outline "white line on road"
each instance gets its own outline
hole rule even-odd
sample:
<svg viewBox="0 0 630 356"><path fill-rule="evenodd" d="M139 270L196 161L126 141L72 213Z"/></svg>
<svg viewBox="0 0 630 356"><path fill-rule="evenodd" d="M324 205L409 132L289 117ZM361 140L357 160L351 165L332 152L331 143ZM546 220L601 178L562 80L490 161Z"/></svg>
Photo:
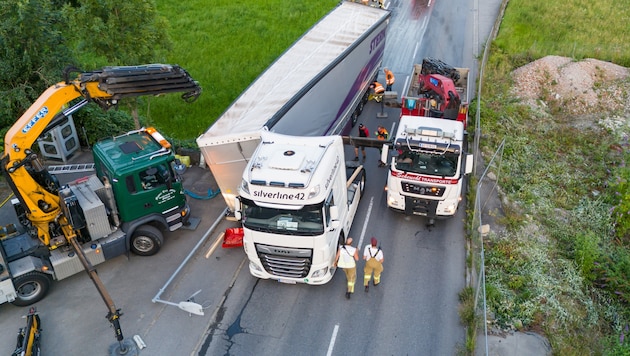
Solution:
<svg viewBox="0 0 630 356"><path fill-rule="evenodd" d="M327 353L327 356L331 356L334 346L336 338L338 332L339 326L337 323L334 328L333 332L329 345Z"/></svg>
<svg viewBox="0 0 630 356"><path fill-rule="evenodd" d="M417 42L415 46L412 58L412 61L416 61L415 60L420 44L420 42Z"/></svg>
<svg viewBox="0 0 630 356"><path fill-rule="evenodd" d="M206 253L204 257L207 259L209 258L216 249L218 246L220 242L221 244L225 235L225 232L222 232L217 239L209 249Z"/></svg>
<svg viewBox="0 0 630 356"><path fill-rule="evenodd" d="M371 213L373 205L374 197L370 197L370 201L362 229L358 245L357 244L357 249L360 249L363 241ZM331 356L334 346L339 327L337 323L334 328L330 343L327 352L327 356Z"/></svg>
<svg viewBox="0 0 630 356"><path fill-rule="evenodd" d="M358 249L360 249L363 243L363 241L367 227L373 204L374 197L370 197L370 203L367 211L362 230L360 238L359 243L357 246Z"/></svg>

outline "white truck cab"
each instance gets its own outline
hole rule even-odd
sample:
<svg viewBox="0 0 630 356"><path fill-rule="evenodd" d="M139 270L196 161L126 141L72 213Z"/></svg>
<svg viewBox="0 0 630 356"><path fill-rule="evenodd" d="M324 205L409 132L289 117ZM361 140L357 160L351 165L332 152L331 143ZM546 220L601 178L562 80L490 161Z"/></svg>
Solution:
<svg viewBox="0 0 630 356"><path fill-rule="evenodd" d="M446 119L416 116L402 116L394 139L393 146L398 155L392 158L390 170L387 182L387 204L391 209L410 215L426 216L432 225L434 219L446 218L454 215L461 200L464 175L472 172L473 164L473 154L464 154L464 122Z"/></svg>
<svg viewBox="0 0 630 356"><path fill-rule="evenodd" d="M347 237L365 185L365 172L362 166L354 169L349 180L347 176L343 142L341 136L297 137L262 131L260 144L245 169L236 204L236 218L241 220L243 228L243 245L250 262L249 266L251 274L262 279L273 279L287 283L323 284L331 280L335 270L333 266L338 245Z"/></svg>

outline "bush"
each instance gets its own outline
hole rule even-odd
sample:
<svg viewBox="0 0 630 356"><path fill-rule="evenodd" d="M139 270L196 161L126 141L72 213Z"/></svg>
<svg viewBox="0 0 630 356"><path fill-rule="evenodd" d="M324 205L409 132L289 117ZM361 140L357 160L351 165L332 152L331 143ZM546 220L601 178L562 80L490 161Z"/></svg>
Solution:
<svg viewBox="0 0 630 356"><path fill-rule="evenodd" d="M83 147L91 146L99 140L104 138L118 135L135 129L134 123L132 117L127 112L115 109L104 111L96 104L90 103L72 115L79 134L79 139Z"/></svg>

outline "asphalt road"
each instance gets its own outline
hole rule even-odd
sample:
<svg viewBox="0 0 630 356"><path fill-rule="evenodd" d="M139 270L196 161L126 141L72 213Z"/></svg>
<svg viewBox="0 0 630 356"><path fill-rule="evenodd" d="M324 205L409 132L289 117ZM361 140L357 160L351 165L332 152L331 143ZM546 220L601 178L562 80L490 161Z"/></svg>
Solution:
<svg viewBox="0 0 630 356"><path fill-rule="evenodd" d="M220 232L236 224L221 218L226 205L220 197L208 200L190 199L193 215L200 221L196 229L167 233L166 242L159 254L146 258L133 255L120 257L97 266L100 276L116 304L122 311L121 325L126 340L138 334L148 346L139 354L150 355L339 355L343 354L392 355L454 355L464 342L464 330L457 313L457 294L465 285L464 205L453 219L436 223L430 230L422 218L402 216L386 209L384 189L387 169L377 167L378 153L377 149L368 149L366 191L351 234L362 247L373 235L380 240L386 259L382 285L364 293L360 284L362 272L358 272L359 285L350 301L345 299L345 276L338 272L331 282L322 286L288 285L253 278L249 273L244 252L240 248L222 249ZM466 43L476 25L470 22L474 9L498 12L499 2L494 0L483 5L455 0L417 1L394 0L387 5L393 12L384 63L397 75L394 91L401 92L412 65L427 56L440 58L455 66L472 66L473 46ZM42 344L45 355L107 355L110 347L115 341L113 330L105 318L107 309L87 276L81 273L53 284L50 295L36 305L42 320ZM24 323L22 317L29 309L0 304L0 354L11 354L17 331ZM390 128L397 122L398 110L370 103L360 119L373 131L378 123ZM217 186L208 170L196 167L188 169L184 176L186 188L200 195ZM171 304L187 300L194 294L193 301L204 306L204 316L191 315ZM11 207L0 208L0 217L5 224L15 220ZM494 19L490 18L479 32L489 33ZM167 288L161 290L175 271L179 271ZM388 114L387 118L376 118L381 109ZM159 292L159 301L151 302Z"/></svg>

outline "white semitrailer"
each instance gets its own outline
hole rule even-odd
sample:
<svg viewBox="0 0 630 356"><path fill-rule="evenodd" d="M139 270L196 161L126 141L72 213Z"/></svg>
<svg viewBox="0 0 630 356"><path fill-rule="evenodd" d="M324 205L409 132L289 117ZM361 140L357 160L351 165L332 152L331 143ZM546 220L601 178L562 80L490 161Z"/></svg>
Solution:
<svg viewBox="0 0 630 356"><path fill-rule="evenodd" d="M393 143L393 148L397 151L398 155L392 158L390 170L387 182L387 205L392 209L410 215L419 215L429 217L429 224L433 223L434 219L446 218L454 215L461 199L464 175L472 172L473 164L473 154L464 154L464 122L446 119L414 116L402 116Z"/></svg>
<svg viewBox="0 0 630 356"><path fill-rule="evenodd" d="M243 245L250 262L249 267L252 275L262 279L273 279L287 283L323 284L330 281L335 271L333 266L338 245L345 242L357 210L365 184L365 170L351 162L346 165L342 136L297 137L262 131L260 143L242 175L242 182L238 190L240 197L236 198L235 217L241 220L244 234Z"/></svg>
<svg viewBox="0 0 630 356"><path fill-rule="evenodd" d="M265 127L274 132L293 136L319 136L347 134L352 129L367 100L368 87L376 77L382 62L390 12L361 4L343 1L317 23L290 47L249 86L204 133L196 139L206 164L212 172L229 210L234 211L233 205L241 175L260 140L259 131Z"/></svg>

